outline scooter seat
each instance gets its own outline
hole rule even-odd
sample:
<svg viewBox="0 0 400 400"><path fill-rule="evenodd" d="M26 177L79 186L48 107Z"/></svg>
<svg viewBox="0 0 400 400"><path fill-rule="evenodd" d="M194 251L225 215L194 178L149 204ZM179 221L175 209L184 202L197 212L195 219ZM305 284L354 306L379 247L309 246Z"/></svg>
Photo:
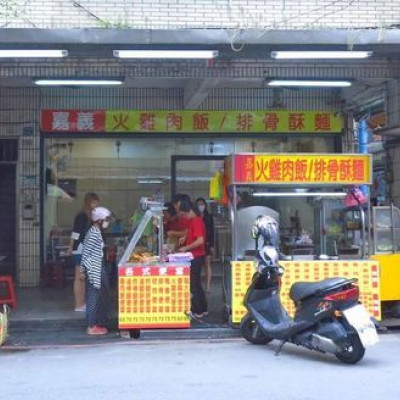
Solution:
<svg viewBox="0 0 400 400"><path fill-rule="evenodd" d="M322 292L327 290L332 289L337 286L340 286L351 282L351 280L344 278L338 277L333 278L329 278L322 281L316 282L298 282L292 285L290 292L290 298L295 301L299 301L311 296L318 292Z"/></svg>

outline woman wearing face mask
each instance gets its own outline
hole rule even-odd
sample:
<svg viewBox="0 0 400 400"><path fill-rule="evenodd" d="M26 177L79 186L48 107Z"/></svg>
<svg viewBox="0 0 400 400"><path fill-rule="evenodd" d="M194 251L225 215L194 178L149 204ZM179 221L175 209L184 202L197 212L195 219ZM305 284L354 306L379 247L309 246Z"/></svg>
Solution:
<svg viewBox="0 0 400 400"><path fill-rule="evenodd" d="M196 201L196 207L203 221L205 228L206 233L205 244L205 272L206 288L206 292L209 293L211 289L212 270L211 263L211 256L214 250L214 223L212 214L208 212L206 202L204 198L198 198Z"/></svg>
<svg viewBox="0 0 400 400"><path fill-rule="evenodd" d="M108 324L109 302L109 285L106 266L104 247L104 243L102 235L102 231L108 228L111 218L111 212L107 209L103 207L97 207L92 210L91 214L92 224L85 237L81 263L81 273L86 276L86 290L87 318L88 324L87 333L90 335L103 335L108 333L106 326Z"/></svg>

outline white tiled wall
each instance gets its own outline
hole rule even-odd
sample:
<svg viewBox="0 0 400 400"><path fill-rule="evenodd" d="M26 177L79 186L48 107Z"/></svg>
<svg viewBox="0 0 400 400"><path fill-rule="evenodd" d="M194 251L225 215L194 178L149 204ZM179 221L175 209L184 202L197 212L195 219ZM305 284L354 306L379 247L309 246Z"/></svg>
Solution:
<svg viewBox="0 0 400 400"><path fill-rule="evenodd" d="M370 28L397 25L400 12L400 2L396 0L339 0L334 1L320 0L111 0L84 0L76 1L56 0L6 1L7 7L0 15L0 24L10 27L67 28L109 27L142 29L189 28L254 28L275 29L344 28Z"/></svg>

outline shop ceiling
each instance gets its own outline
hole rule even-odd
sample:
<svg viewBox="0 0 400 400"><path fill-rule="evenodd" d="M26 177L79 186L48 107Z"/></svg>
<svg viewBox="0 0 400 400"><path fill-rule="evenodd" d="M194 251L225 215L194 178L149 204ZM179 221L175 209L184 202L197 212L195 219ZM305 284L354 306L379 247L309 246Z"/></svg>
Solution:
<svg viewBox="0 0 400 400"><path fill-rule="evenodd" d="M400 29L391 29L384 32L378 29L353 31L341 30L279 31L232 31L220 29L176 30L73 29L67 30L22 29L0 29L0 49L26 49L55 48L68 50L69 56L64 59L27 60L5 59L0 61L0 87L31 87L35 78L123 78L125 87L150 88L184 88L186 108L196 108L213 88L264 88L267 81L272 78L289 79L344 79L353 81L353 87L342 92L346 100L357 104L365 98L377 97L383 86L389 79L400 78ZM113 49L211 49L219 51L219 58L209 61L178 60L162 61L121 60L113 57ZM280 61L269 58L272 50L370 50L374 52L373 57L359 61Z"/></svg>

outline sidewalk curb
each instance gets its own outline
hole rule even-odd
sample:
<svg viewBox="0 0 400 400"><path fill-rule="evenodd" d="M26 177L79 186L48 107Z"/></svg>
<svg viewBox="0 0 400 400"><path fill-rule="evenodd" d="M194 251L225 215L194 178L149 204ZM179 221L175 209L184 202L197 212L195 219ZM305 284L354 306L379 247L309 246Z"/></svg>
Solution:
<svg viewBox="0 0 400 400"><path fill-rule="evenodd" d="M61 319L38 319L10 320L9 323L9 330L17 332L22 332L42 330L49 330L47 331L56 330L63 330L78 329L85 330L87 326L86 318L65 318ZM142 332L148 332L152 331L157 332L166 332L170 330L174 332L181 331L192 331L197 329L202 330L219 329L236 330L227 324L209 322L206 320L192 320L192 327L188 329L165 329L143 330ZM118 317L112 317L109 322L109 328L112 330L118 331Z"/></svg>
<svg viewBox="0 0 400 400"><path fill-rule="evenodd" d="M108 335L100 337L95 337L86 335L85 329L60 329L56 330L43 328L31 331L24 331L11 329L4 345L0 347L0 352L5 351L27 351L37 349L78 348L96 346L125 345L142 345L178 341L200 341L229 340L241 338L240 330L227 327L202 328L155 330L142 330L141 335L139 339L121 337L119 332L116 330L111 331Z"/></svg>

